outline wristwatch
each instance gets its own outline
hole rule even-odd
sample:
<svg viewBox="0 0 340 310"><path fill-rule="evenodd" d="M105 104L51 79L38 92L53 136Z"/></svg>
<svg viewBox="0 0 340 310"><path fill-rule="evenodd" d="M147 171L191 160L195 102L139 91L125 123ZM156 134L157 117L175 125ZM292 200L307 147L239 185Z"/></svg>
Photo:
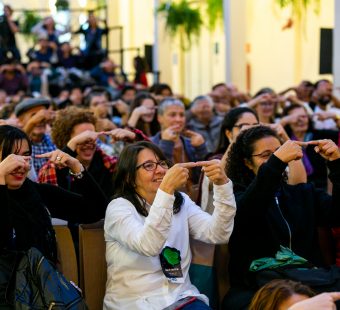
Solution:
<svg viewBox="0 0 340 310"><path fill-rule="evenodd" d="M82 165L81 168L80 172L76 173L74 173L70 168L69 173L69 174L78 179L81 179L83 177L83 173L85 169L84 168Z"/></svg>

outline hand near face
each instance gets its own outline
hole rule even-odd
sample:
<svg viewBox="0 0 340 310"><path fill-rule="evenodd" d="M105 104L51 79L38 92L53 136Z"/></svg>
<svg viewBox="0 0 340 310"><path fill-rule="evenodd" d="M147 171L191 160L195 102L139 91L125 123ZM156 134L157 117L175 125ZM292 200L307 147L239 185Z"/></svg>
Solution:
<svg viewBox="0 0 340 310"><path fill-rule="evenodd" d="M134 109L132 113L136 113L139 117L146 115L148 115L153 111L152 107L151 109L148 107L142 105Z"/></svg>
<svg viewBox="0 0 340 310"><path fill-rule="evenodd" d="M339 148L333 141L328 139L323 139L325 140L310 141L306 143L309 145L315 145L314 150L318 153L324 158L329 161L332 161L340 158L340 152Z"/></svg>
<svg viewBox="0 0 340 310"><path fill-rule="evenodd" d="M336 306L334 302L340 300L340 293L338 292L333 292L329 293L323 293L299 302L291 306L288 310L317 310L321 309L326 310L335 310Z"/></svg>
<svg viewBox="0 0 340 310"><path fill-rule="evenodd" d="M117 100L116 102L115 100L114 106L121 115L124 115L129 113L129 107L125 102L121 100Z"/></svg>
<svg viewBox="0 0 340 310"><path fill-rule="evenodd" d="M97 119L96 124L96 130L99 132L104 132L108 131L108 132L112 130L117 128L117 127L113 122L106 118L100 118L102 119Z"/></svg>
<svg viewBox="0 0 340 310"><path fill-rule="evenodd" d="M185 185L186 184L189 177L189 168L192 168L197 166L197 164L193 162L190 162L186 163L176 164L167 171L159 187L159 188L165 192L170 194L174 194L175 190Z"/></svg>
<svg viewBox="0 0 340 310"><path fill-rule="evenodd" d="M302 158L303 156L302 147L300 146L305 145L305 143L296 141L288 140L277 150L274 153L275 156L279 158L282 162L288 163L293 160L298 160Z"/></svg>
<svg viewBox="0 0 340 310"><path fill-rule="evenodd" d="M126 129L117 128L110 131L104 133L110 135L112 139L112 142L129 140L131 141L135 139L136 138L136 134L135 133L131 131Z"/></svg>
<svg viewBox="0 0 340 310"><path fill-rule="evenodd" d="M93 112L97 119L106 119L108 115L108 109L106 105L104 104L100 104L91 109L93 110Z"/></svg>
<svg viewBox="0 0 340 310"><path fill-rule="evenodd" d="M180 128L176 125L175 125L167 128L161 132L161 136L162 140L166 140L175 142L178 138L180 133L179 134L178 128Z"/></svg>
<svg viewBox="0 0 340 310"><path fill-rule="evenodd" d="M197 166L202 166L202 170L209 179L210 181L216 185L222 185L227 183L228 179L222 166L221 161L222 160L215 159L213 160L196 162Z"/></svg>
<svg viewBox="0 0 340 310"><path fill-rule="evenodd" d="M190 138L190 142L193 147L197 147L203 144L205 141L202 135L194 131L190 130L185 130L184 135L189 138Z"/></svg>
<svg viewBox="0 0 340 310"><path fill-rule="evenodd" d="M57 50L58 46L57 45L55 42L49 42L49 47L54 50Z"/></svg>
<svg viewBox="0 0 340 310"><path fill-rule="evenodd" d="M264 93L252 99L247 103L250 108L254 108L259 104L263 102L266 102L271 100L272 98L271 94L265 93Z"/></svg>
<svg viewBox="0 0 340 310"><path fill-rule="evenodd" d="M269 127L274 130L281 140L283 142L287 142L285 141L289 140L289 137L285 130L281 124L270 124Z"/></svg>
<svg viewBox="0 0 340 310"><path fill-rule="evenodd" d="M320 112L314 113L314 116L316 116L317 120L322 121L329 119L336 119L337 114L335 112L325 111L324 112Z"/></svg>
<svg viewBox="0 0 340 310"><path fill-rule="evenodd" d="M298 119L302 116L299 114L291 113L293 114L290 114L281 118L280 123L283 126L295 124L300 120Z"/></svg>
<svg viewBox="0 0 340 310"><path fill-rule="evenodd" d="M96 141L99 136L100 135L104 133L100 132L97 132L89 130L85 130L87 131L84 131L78 135L72 138L67 144L67 145L71 150L75 151L77 146L84 143L96 143Z"/></svg>
<svg viewBox="0 0 340 310"><path fill-rule="evenodd" d="M23 156L14 154L10 154L10 155L0 162L0 184L2 185L6 185L6 176L18 170L24 170L26 173L31 168L30 163L30 156Z"/></svg>
<svg viewBox="0 0 340 310"><path fill-rule="evenodd" d="M59 150L54 150L54 151L38 155L35 156L38 158L48 158L50 162L51 162L55 164L57 168L63 168L67 167L71 169L72 172L77 173L81 171L82 170L82 166L78 159L77 159L66 153Z"/></svg>
<svg viewBox="0 0 340 310"><path fill-rule="evenodd" d="M47 109L42 109L32 116L28 122L29 123L32 125L38 125L42 123L48 123L54 118L55 114L55 112Z"/></svg>

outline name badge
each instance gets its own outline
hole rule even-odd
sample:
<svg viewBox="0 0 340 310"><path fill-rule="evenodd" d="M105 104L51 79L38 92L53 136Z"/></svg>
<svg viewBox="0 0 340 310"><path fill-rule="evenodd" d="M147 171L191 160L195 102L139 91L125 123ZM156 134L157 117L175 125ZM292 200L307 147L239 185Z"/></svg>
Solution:
<svg viewBox="0 0 340 310"><path fill-rule="evenodd" d="M175 248L173 248L166 246L162 251L160 255L160 261L162 269L164 274L168 279L171 283L184 283L184 280L180 262L181 262L181 258L180 251Z"/></svg>

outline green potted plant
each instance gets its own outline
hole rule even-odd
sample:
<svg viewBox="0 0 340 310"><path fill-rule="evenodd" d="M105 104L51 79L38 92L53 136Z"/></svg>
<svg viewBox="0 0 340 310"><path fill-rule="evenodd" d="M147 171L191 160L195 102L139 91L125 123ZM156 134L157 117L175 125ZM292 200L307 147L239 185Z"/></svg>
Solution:
<svg viewBox="0 0 340 310"><path fill-rule="evenodd" d="M203 24L199 8L191 8L187 0L182 0L178 3L171 1L163 2L158 9L158 12L164 15L166 19L166 24L165 26L167 31L171 37L179 36L182 49L186 50L190 48L194 37L198 38L200 34L202 24Z"/></svg>
<svg viewBox="0 0 340 310"><path fill-rule="evenodd" d="M318 14L320 10L320 0L274 0L277 5L282 9L289 8L291 9L291 16L288 20L286 25L283 26L283 30L286 29L290 28L293 26L294 20L298 20L299 22L303 22L305 18L307 11L310 7L314 6L314 11L317 15Z"/></svg>
<svg viewBox="0 0 340 310"><path fill-rule="evenodd" d="M208 17L209 27L209 28L211 31L215 29L218 22L224 21L223 20L223 0L206 0L206 12Z"/></svg>
<svg viewBox="0 0 340 310"><path fill-rule="evenodd" d="M106 0L97 0L97 6L100 7L106 7Z"/></svg>
<svg viewBox="0 0 340 310"><path fill-rule="evenodd" d="M32 29L37 23L41 21L42 18L36 13L34 11L30 10L24 10L22 14L19 19L20 25L20 31L24 36L27 40L31 40L34 36L32 33Z"/></svg>

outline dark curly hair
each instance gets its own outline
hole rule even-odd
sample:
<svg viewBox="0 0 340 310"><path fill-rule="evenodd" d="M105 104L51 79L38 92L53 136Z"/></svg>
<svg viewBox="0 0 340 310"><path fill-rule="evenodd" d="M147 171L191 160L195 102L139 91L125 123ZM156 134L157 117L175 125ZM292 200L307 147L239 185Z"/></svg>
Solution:
<svg viewBox="0 0 340 310"><path fill-rule="evenodd" d="M115 193L114 198L118 198L121 197L126 199L134 205L138 213L146 217L148 213L145 199L136 193L136 170L138 155L142 150L147 149L151 150L160 160L167 160L165 156L158 146L148 141L142 141L133 144L127 145L121 153L118 161L114 178L114 183ZM179 212L183 201L182 195L176 191L175 194L175 201L173 206L173 210L175 214ZM171 166L170 161L168 166Z"/></svg>
<svg viewBox="0 0 340 310"><path fill-rule="evenodd" d="M96 124L96 119L93 113L86 109L80 108L73 106L71 106L57 112L57 115L52 127L51 136L54 143L59 149L63 149L71 138L72 131L76 125L86 123L90 123L94 125Z"/></svg>
<svg viewBox="0 0 340 310"><path fill-rule="evenodd" d="M256 126L248 129L241 132L234 143L230 147L229 153L227 159L226 169L226 173L231 180L236 184L243 186L248 186L251 182L255 176L253 172L245 164L245 160L252 161L252 156L254 149L254 144L259 140L266 137L275 137L280 141L275 131L270 128L266 126Z"/></svg>

